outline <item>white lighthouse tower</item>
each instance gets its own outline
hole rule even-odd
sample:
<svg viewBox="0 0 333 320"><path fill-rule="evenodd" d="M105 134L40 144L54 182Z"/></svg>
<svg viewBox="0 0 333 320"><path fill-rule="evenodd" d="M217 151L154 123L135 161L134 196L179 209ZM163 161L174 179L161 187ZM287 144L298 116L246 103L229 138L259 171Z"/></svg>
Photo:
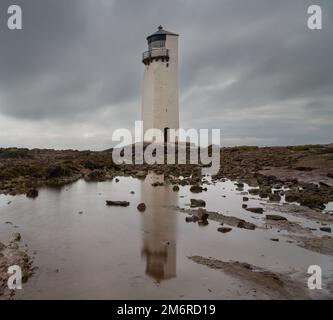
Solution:
<svg viewBox="0 0 333 320"><path fill-rule="evenodd" d="M142 109L143 131L144 135L150 129L160 129L163 133L163 138L164 142L169 141L169 129L179 129L178 72L178 35L164 30L162 26L158 26L158 31L151 35L147 38L148 44L148 51L144 52L142 61L145 65L144 83L143 90Z"/></svg>

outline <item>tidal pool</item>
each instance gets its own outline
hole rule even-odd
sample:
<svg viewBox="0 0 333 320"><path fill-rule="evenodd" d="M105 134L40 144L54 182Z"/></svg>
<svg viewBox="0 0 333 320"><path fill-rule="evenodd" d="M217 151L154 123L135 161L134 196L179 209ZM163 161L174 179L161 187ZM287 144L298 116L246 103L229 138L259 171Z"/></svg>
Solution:
<svg viewBox="0 0 333 320"><path fill-rule="evenodd" d="M323 283L331 278L333 271L332 257L307 250L286 241L276 229L265 229L262 216L250 213L242 209L243 194L237 191L233 181L228 181L207 185L209 191L192 195L188 186L180 187L180 192L174 192L171 186L152 187L153 182L162 181L163 177L150 174L144 181L127 177L119 177L119 182L114 181L95 183L88 183L82 180L60 189L42 188L37 199L29 199L24 196L0 196L0 241L5 242L13 232L21 232L23 245L27 244L28 252L34 259L34 265L38 267L34 275L14 297L17 299L244 299L265 298L250 285L217 270L213 270L189 260L188 256L197 255L227 261L231 260L249 263L276 272L291 274L295 276L306 274L309 265L320 265L323 270ZM208 227L185 222L185 214L171 208L173 206L187 208L191 198L204 199L207 204L207 209L238 217L262 227L253 231L235 228L228 234L218 232L219 223L210 220ZM106 200L130 201L130 206L125 208L105 206ZM262 206L263 200L250 196L249 206ZM143 214L138 211L136 206L142 202L146 203L147 209ZM301 219L290 216L289 220L307 224ZM280 242L270 241L279 236ZM323 295L330 294L323 289Z"/></svg>

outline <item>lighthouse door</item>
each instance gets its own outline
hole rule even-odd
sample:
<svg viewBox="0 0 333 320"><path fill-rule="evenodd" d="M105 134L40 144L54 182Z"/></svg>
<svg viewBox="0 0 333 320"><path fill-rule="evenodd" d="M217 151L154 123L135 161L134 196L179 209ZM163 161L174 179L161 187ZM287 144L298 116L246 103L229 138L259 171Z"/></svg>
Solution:
<svg viewBox="0 0 333 320"><path fill-rule="evenodd" d="M169 140L169 128L164 128L164 143L167 143Z"/></svg>

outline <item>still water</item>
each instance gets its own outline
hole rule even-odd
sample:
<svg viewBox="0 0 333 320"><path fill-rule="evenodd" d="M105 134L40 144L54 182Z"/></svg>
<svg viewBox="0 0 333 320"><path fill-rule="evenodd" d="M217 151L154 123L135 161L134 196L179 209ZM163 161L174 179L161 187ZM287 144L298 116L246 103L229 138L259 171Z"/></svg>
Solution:
<svg viewBox="0 0 333 320"><path fill-rule="evenodd" d="M88 183L82 180L60 189L42 188L37 199L29 199L24 196L0 196L0 241L5 242L13 232L20 232L22 236L22 245L27 244L30 255L34 257L34 265L38 267L35 274L14 298L19 299L194 299L256 298L255 294L249 296L250 286L217 270L212 270L205 266L196 264L187 258L192 255L211 257L225 261L234 260L246 262L274 271L296 275L306 273L308 265L317 264L322 266L324 275L328 278L333 274L333 265L331 257L306 250L288 242L274 229L267 230L259 228L254 231L234 228L229 234L217 233L218 223L211 221L208 226L201 227L196 224L185 222L185 214L172 210L170 206L188 207L191 198L204 199L207 204L207 209L242 218L263 227L263 219L242 209L242 194L236 191L234 183L229 181L208 185L208 191L201 194L191 194L188 187L181 187L180 192L173 192L171 186L151 187L152 182L163 181L163 177L150 174L144 181L127 177L119 177L119 182ZM104 204L106 200L130 201L130 206L126 208L109 207ZM260 206L263 200L251 198L248 206ZM148 209L143 213L138 212L137 205L144 201ZM269 241L273 237L280 237L280 242Z"/></svg>

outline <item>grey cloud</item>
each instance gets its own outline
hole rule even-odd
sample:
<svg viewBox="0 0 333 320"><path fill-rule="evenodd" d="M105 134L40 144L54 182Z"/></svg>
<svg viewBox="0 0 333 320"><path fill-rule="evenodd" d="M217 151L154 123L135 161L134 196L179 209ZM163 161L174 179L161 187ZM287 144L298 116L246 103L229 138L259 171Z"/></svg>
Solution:
<svg viewBox="0 0 333 320"><path fill-rule="evenodd" d="M231 141L258 141L262 144L280 144L318 142L329 142L333 134L333 130L327 123L333 116L333 68L333 6L331 0L318 0L324 11L324 29L320 31L309 31L306 26L307 8L313 2L308 0L250 0L166 1L140 0L43 0L15 1L23 7L24 30L20 32L8 31L5 27L4 13L12 0L2 0L0 6L0 114L14 126L22 121L35 125L37 121L54 123L67 147L86 148L78 137L66 136L64 128L70 123L79 126L81 122L90 120L89 132L98 134L100 145L106 146L109 142L107 131L99 135L100 127L110 123L110 129L118 125L129 127L140 117L140 109L143 66L140 61L141 54L146 48L145 38L160 24L173 31L180 33L180 68L181 118L183 127L222 128L225 137ZM34 143L47 144L47 138L43 142L31 132L29 138ZM20 135L11 138L12 143L20 144ZM101 119L106 109L110 119ZM0 145L8 144L0 134ZM90 148L102 148L91 144Z"/></svg>

